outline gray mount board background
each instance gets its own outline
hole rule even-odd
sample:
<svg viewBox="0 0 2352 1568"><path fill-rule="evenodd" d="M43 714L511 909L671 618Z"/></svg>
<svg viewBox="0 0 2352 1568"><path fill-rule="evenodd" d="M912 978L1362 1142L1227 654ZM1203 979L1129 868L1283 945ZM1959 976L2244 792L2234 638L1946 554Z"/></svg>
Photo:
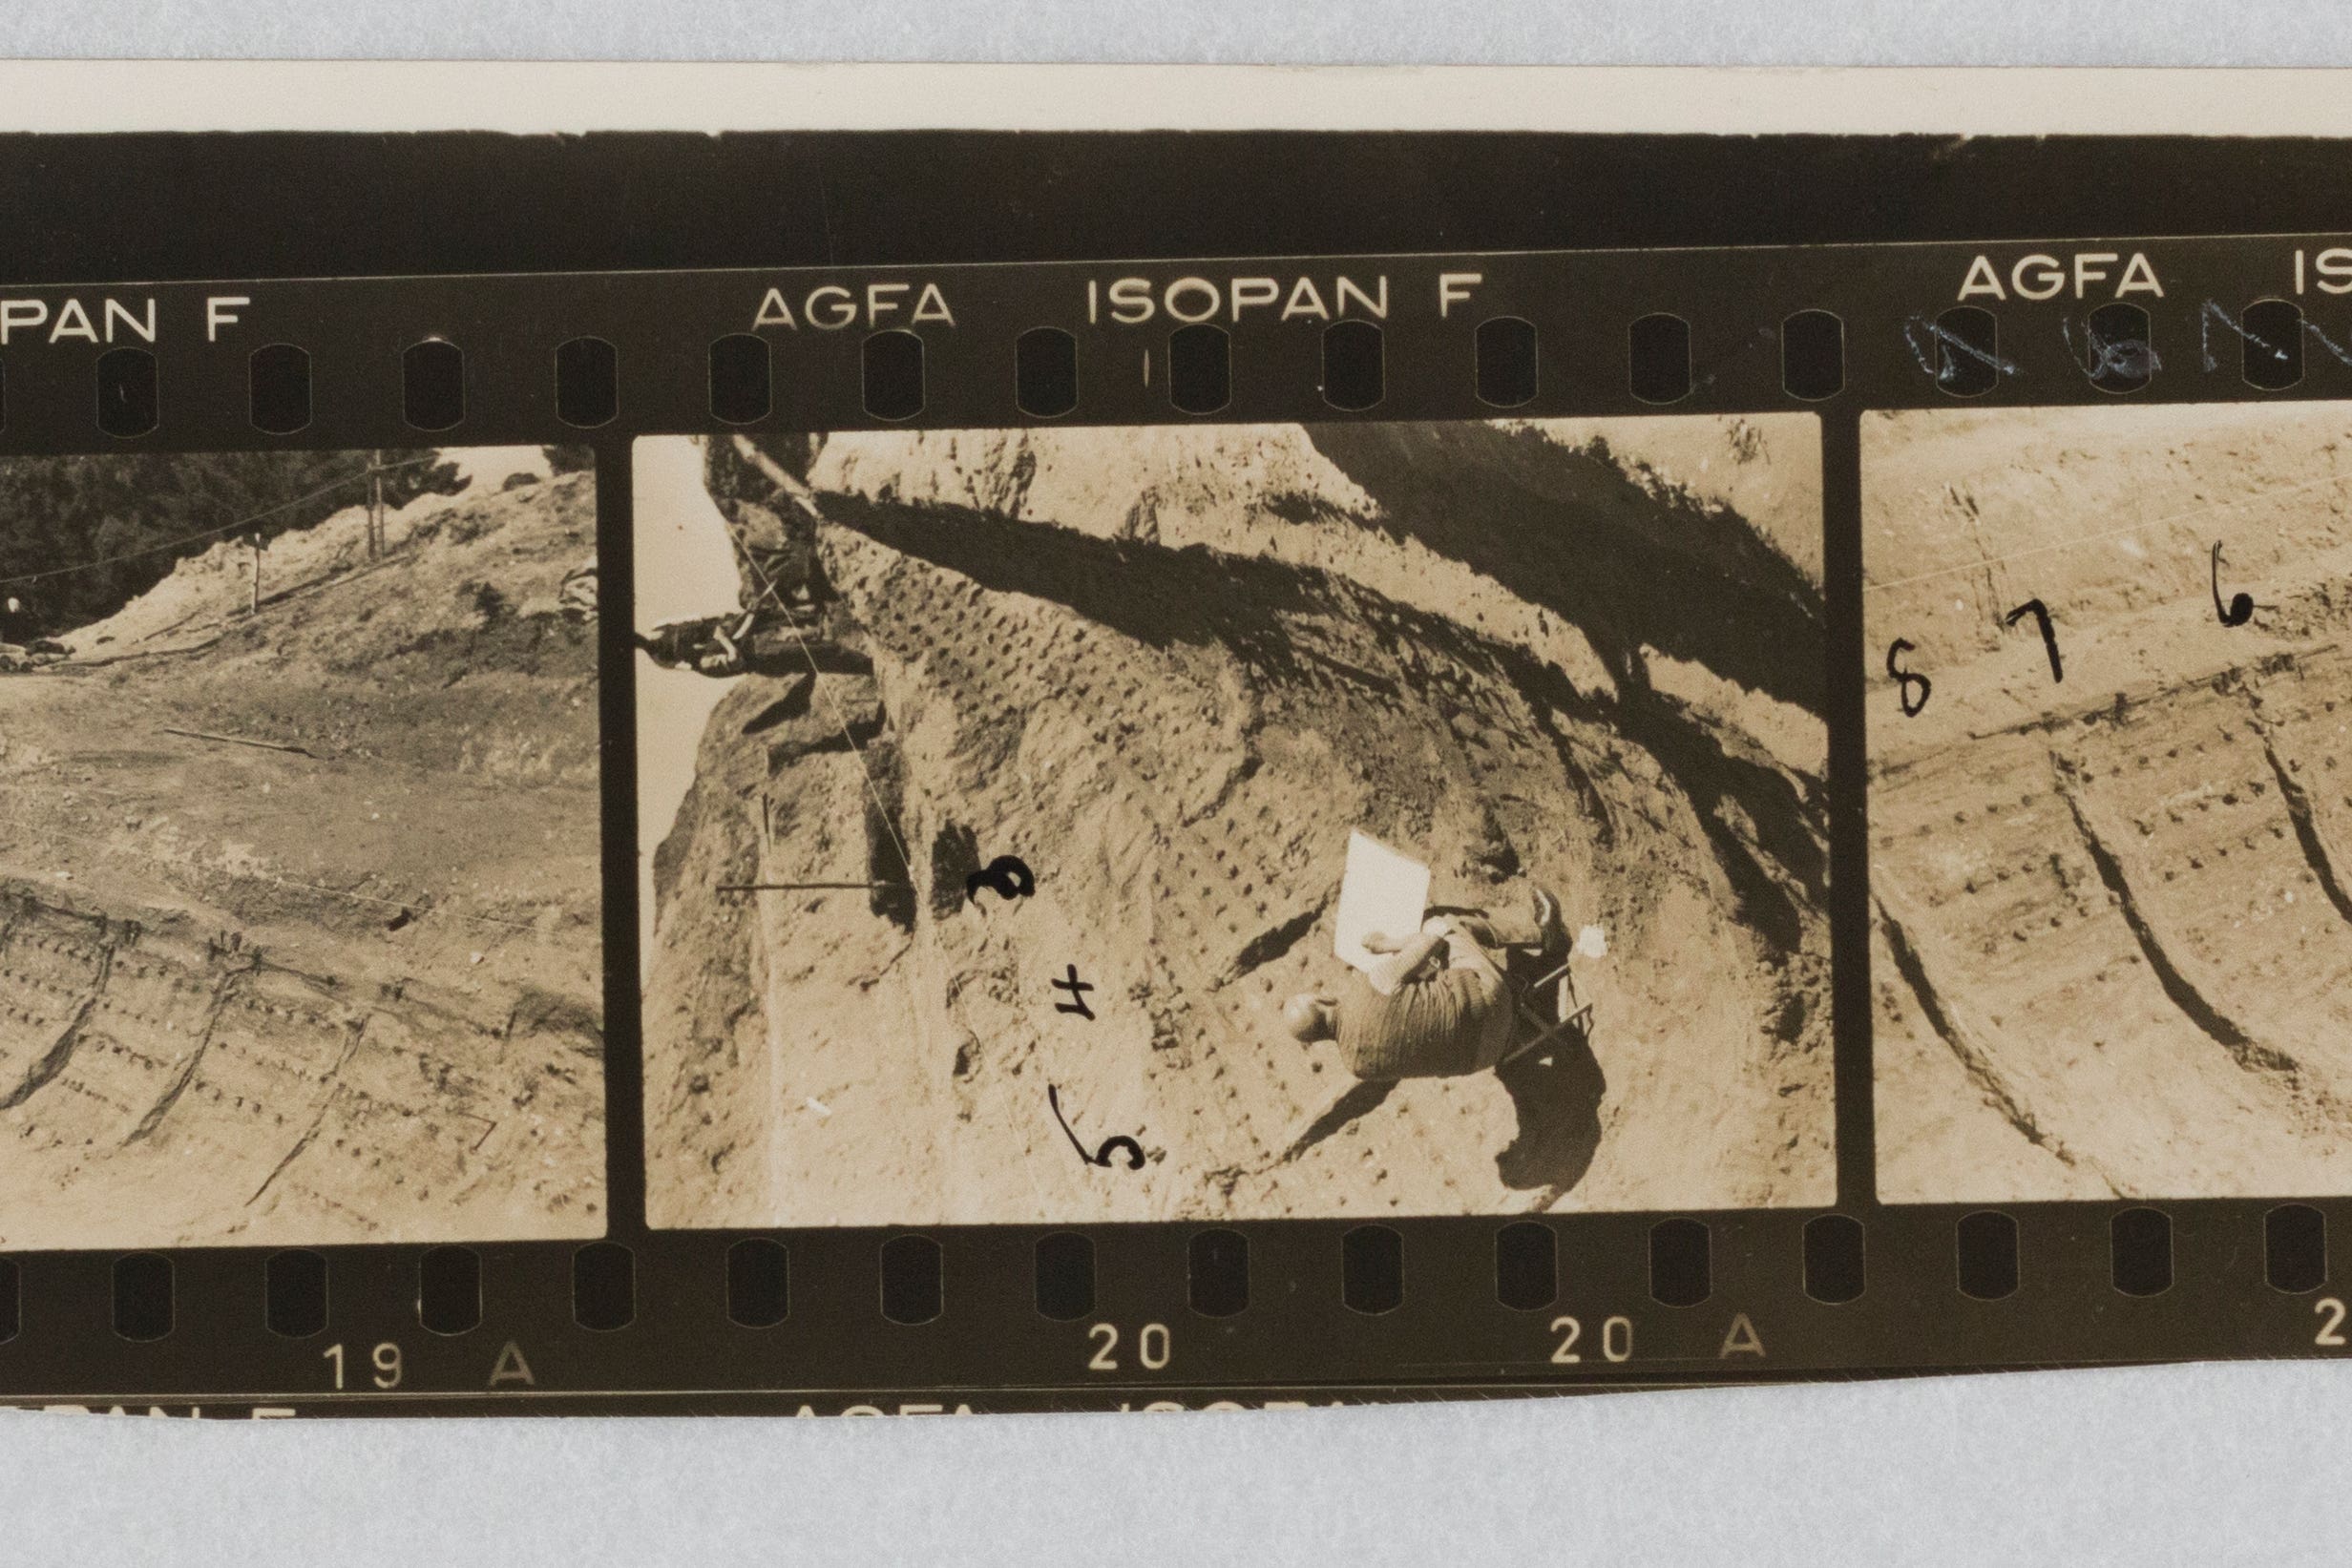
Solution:
<svg viewBox="0 0 2352 1568"><path fill-rule="evenodd" d="M886 1561L1220 1563L1601 1561L1634 1563L2321 1562L2337 1558L2352 1508L2336 1476L2352 1434L2352 1368L2236 1365L1164 1420L1067 1416L976 1420L372 1422L228 1426L0 1415L0 1539L23 1561L498 1563ZM2337 65L2352 62L2352 7L2325 3L1835 3L1797 7L1724 0L1326 4L938 0L927 5L357 0L310 9L247 0L141 0L128 4L16 8L0 16L0 54L13 57L1063 60L1312 63Z"/></svg>
<svg viewBox="0 0 2352 1568"><path fill-rule="evenodd" d="M10 8L0 18L0 55L17 57L1047 61L1345 64L2315 66L2352 59L2345 6L2326 0L2245 0L2223 9L2191 0L1828 0L1795 6L1708 0L1337 0L1283 6L1253 0L933 0L884 6L824 0L699 0L688 6L628 0L359 0L300 8L275 0L127 0L123 3Z"/></svg>

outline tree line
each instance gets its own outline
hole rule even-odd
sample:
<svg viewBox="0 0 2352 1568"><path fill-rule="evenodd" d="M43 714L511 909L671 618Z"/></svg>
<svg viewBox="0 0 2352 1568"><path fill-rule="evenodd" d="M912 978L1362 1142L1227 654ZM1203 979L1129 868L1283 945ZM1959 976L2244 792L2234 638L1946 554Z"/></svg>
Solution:
<svg viewBox="0 0 2352 1568"><path fill-rule="evenodd" d="M276 451L194 454L134 453L0 460L0 612L12 597L18 606L0 622L9 639L52 636L110 616L170 574L180 560L211 549L231 526L274 508L284 509L232 531L235 537L258 533L265 539L314 526L338 511L367 502L368 453ZM424 493L453 493L465 487L456 467L430 451L388 453L386 462L403 464L383 474L386 504L396 509Z"/></svg>

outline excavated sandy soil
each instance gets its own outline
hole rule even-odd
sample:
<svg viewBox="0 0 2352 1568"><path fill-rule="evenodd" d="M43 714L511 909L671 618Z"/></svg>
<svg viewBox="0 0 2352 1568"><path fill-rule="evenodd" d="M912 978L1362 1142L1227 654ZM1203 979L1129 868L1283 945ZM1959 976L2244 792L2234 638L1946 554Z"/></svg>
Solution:
<svg viewBox="0 0 2352 1568"><path fill-rule="evenodd" d="M1875 682L1869 711L1880 1193L1891 1201L1986 1202L2065 1198L2315 1195L2352 1189L2352 407L2312 405L1871 416L1863 449L1869 637L1875 659L1897 636L1919 644L1904 661L1936 682L1924 711L1903 718L1892 681ZM2031 619L2004 631L1999 617L2034 596L2053 615L2067 679L2055 683ZM2250 624L2226 629L2213 608L2209 549L2223 541L2222 597L2245 590L2262 606Z"/></svg>
<svg viewBox="0 0 2352 1568"><path fill-rule="evenodd" d="M646 998L650 1202L656 1224L998 1222L1825 1203L1833 1195L1816 429L1811 418L1504 425L893 433L832 437L809 464L838 635L872 654L872 677L745 677L711 713L685 802L654 861L658 913ZM1562 891L1571 928L1599 926L1607 947L1577 972L1594 1024L1495 1074L1356 1086L1328 1045L1301 1048L1279 1026L1289 993L1340 980L1331 921L1351 826L1429 860L1440 903L1520 899L1529 879ZM1005 853L1036 869L1034 897L966 901L965 875ZM1086 1146L1126 1134L1146 1153L1141 1171L1082 1163L1048 1107L1049 1084ZM914 891L718 894L718 882L911 880ZM1055 1011L1074 964L1095 1018Z"/></svg>
<svg viewBox="0 0 2352 1568"><path fill-rule="evenodd" d="M115 617L73 635L75 663L0 680L0 1244L10 1247L316 1244L596 1234L604 1228L595 631L556 613L559 580L594 552L593 480L581 474L496 493L502 464L459 498L430 497L389 516L390 554L368 564L356 510L272 544L261 614L247 617L244 553L228 545L193 559ZM274 741L302 754L188 738L167 728Z"/></svg>

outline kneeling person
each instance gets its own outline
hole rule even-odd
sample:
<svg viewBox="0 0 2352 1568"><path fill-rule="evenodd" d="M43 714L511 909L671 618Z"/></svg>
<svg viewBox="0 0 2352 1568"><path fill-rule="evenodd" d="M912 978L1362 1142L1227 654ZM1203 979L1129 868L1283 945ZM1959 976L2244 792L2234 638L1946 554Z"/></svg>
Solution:
<svg viewBox="0 0 2352 1568"><path fill-rule="evenodd" d="M1350 1073L1366 1081L1470 1075L1496 1067L1510 1055L1516 1033L1517 1000L1506 975L1509 951L1532 951L1539 963L1556 962L1566 950L1556 899L1539 889L1531 932L1506 932L1498 920L1480 912L1432 916L1409 940L1368 934L1365 948L1385 954L1370 972L1354 979L1335 996L1327 992L1300 993L1285 1005L1285 1026L1301 1043L1334 1039Z"/></svg>

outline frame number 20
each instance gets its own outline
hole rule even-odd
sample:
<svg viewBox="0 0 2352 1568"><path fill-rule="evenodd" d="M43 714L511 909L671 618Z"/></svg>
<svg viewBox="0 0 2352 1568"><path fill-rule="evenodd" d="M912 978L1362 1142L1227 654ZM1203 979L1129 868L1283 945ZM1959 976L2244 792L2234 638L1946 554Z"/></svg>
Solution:
<svg viewBox="0 0 2352 1568"><path fill-rule="evenodd" d="M1154 1322L1144 1325L1135 1337L1135 1355L1142 1367L1150 1370L1164 1369L1168 1364L1171 1352L1170 1332L1166 1325ZM1088 1329L1088 1336L1095 1346L1095 1352L1086 1365L1090 1371L1112 1371L1120 1369L1118 1355L1122 1333L1115 1325L1098 1322Z"/></svg>
<svg viewBox="0 0 2352 1568"><path fill-rule="evenodd" d="M1632 1355L1633 1327L1629 1319L1621 1315L1611 1315L1603 1322L1600 1339L1602 1358L1612 1363L1623 1363ZM1562 1337L1550 1355L1551 1365L1579 1365L1584 1359L1584 1353L1577 1348L1583 1333L1583 1325L1577 1317L1563 1315L1552 1320L1550 1329Z"/></svg>

